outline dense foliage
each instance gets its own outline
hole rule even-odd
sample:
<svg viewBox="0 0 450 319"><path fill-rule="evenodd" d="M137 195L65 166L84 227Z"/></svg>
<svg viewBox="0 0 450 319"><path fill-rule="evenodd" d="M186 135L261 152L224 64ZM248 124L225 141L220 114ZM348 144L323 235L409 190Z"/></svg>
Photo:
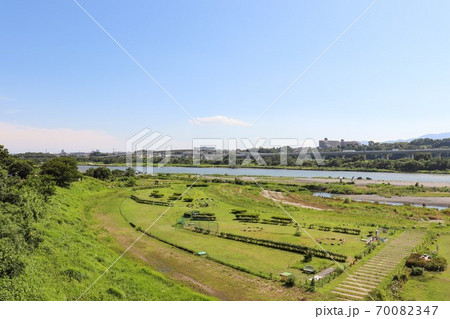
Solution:
<svg viewBox="0 0 450 319"><path fill-rule="evenodd" d="M20 275L24 270L26 266L26 255L30 254L42 242L42 236L36 227L37 222L45 216L47 209L47 203L48 197L54 193L54 186L46 182L45 178L31 173L35 170L32 164L27 161L16 159L10 156L5 148L0 145L0 283L7 284L7 281Z"/></svg>
<svg viewBox="0 0 450 319"><path fill-rule="evenodd" d="M445 258L436 256L437 257L433 257L429 260L427 260L423 259L421 254L417 253L412 253L406 262L406 266L411 268L415 267L419 267L429 271L443 271L446 269L447 265L447 261Z"/></svg>
<svg viewBox="0 0 450 319"><path fill-rule="evenodd" d="M53 178L57 185L61 187L68 187L72 181L76 181L79 177L78 169L76 160L70 157L66 157L61 157L53 158L43 164L41 170L41 174L51 176L49 177Z"/></svg>

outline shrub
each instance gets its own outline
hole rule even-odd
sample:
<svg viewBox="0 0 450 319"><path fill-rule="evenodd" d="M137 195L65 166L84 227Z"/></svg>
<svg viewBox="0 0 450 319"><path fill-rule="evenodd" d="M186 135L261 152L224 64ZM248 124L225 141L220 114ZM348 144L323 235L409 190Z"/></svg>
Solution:
<svg viewBox="0 0 450 319"><path fill-rule="evenodd" d="M70 268L63 271L62 274L68 277L68 278L78 280L76 281L80 282L84 279L88 277L80 271L75 269Z"/></svg>
<svg viewBox="0 0 450 319"><path fill-rule="evenodd" d="M112 287L108 288L106 292L111 295L119 299L123 299L124 295L124 293L116 288Z"/></svg>
<svg viewBox="0 0 450 319"><path fill-rule="evenodd" d="M437 257L433 258L430 260L424 260L421 258L421 254L417 253L414 253L410 255L405 264L406 266L411 268L415 267L419 267L423 268L428 271L443 271L446 269L447 265L447 261L445 258L441 257Z"/></svg>
<svg viewBox="0 0 450 319"><path fill-rule="evenodd" d="M309 292L315 292L315 285L316 283L314 278L312 278L310 282L310 284L308 288L306 290Z"/></svg>
<svg viewBox="0 0 450 319"><path fill-rule="evenodd" d="M125 187L132 187L136 185L136 179L133 177L129 177L124 184Z"/></svg>
<svg viewBox="0 0 450 319"><path fill-rule="evenodd" d="M303 262L306 263L308 263L312 261L313 255L311 251L308 251L304 256Z"/></svg>
<svg viewBox="0 0 450 319"><path fill-rule="evenodd" d="M420 267L412 267L411 272L411 276L419 276L423 275L424 268Z"/></svg>
<svg viewBox="0 0 450 319"><path fill-rule="evenodd" d="M286 287L293 287L295 284L295 278L292 274L291 276L287 277L285 284Z"/></svg>

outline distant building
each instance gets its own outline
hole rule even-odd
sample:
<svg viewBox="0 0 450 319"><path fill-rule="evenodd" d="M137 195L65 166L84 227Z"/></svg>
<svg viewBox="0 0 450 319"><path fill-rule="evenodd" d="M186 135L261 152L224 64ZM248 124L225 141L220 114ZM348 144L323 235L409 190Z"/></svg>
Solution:
<svg viewBox="0 0 450 319"><path fill-rule="evenodd" d="M319 143L319 148L323 149L334 148L342 148L348 146L360 146L361 144L360 142L356 141L344 141L342 138L340 141L334 140L328 140L328 138L324 138L324 140L320 140Z"/></svg>

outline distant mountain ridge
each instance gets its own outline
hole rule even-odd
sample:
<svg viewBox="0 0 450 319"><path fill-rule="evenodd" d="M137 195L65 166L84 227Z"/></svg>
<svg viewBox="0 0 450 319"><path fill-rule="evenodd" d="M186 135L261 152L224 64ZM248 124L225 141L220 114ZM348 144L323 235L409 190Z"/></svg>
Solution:
<svg viewBox="0 0 450 319"><path fill-rule="evenodd" d="M383 143L407 142L410 142L414 140L422 138L437 139L441 139L450 138L450 132L444 132L446 133L431 134L427 134L419 137L407 139L401 139L393 141L387 141Z"/></svg>

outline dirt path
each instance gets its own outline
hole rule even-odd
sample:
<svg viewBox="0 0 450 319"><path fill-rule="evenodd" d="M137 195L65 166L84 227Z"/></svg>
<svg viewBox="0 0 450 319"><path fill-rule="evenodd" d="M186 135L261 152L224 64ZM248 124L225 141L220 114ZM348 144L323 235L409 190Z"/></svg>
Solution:
<svg viewBox="0 0 450 319"><path fill-rule="evenodd" d="M197 291L217 298L221 300L299 300L312 299L311 295L297 288L285 288L279 282L275 282L256 277L192 254L183 251L148 237L144 235L127 254L139 259L152 268L162 273L168 277ZM121 253L140 235L123 221L118 212L116 213L97 213L96 217L104 228L113 236L123 249Z"/></svg>
<svg viewBox="0 0 450 319"><path fill-rule="evenodd" d="M321 211L325 209L317 207L306 205L294 199L285 197L281 192L263 190L261 195L267 198L275 200L281 203L290 205L298 207Z"/></svg>

